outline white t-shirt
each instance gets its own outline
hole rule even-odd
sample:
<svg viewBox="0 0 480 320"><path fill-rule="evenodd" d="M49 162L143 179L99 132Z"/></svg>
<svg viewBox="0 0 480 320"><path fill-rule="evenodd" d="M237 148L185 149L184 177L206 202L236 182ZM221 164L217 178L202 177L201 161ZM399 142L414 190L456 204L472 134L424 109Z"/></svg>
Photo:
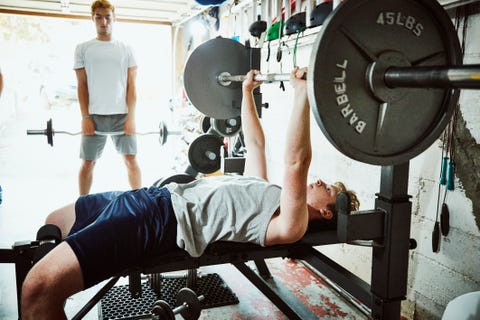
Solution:
<svg viewBox="0 0 480 320"><path fill-rule="evenodd" d="M105 115L114 114L124 114L128 112L126 101L126 96L128 68L136 66L136 61L133 53L131 47L117 40L103 41L94 39L77 45L74 58L74 69L78 69L85 68L89 95L89 113Z"/></svg>
<svg viewBox="0 0 480 320"><path fill-rule="evenodd" d="M177 245L188 252L191 256L196 257L200 256L211 242L220 241L249 242L263 246L268 226L273 215L280 205L281 188L260 178L239 176L216 176L196 180L190 183L184 184L170 183L166 187L171 193L172 203L177 220Z"/></svg>

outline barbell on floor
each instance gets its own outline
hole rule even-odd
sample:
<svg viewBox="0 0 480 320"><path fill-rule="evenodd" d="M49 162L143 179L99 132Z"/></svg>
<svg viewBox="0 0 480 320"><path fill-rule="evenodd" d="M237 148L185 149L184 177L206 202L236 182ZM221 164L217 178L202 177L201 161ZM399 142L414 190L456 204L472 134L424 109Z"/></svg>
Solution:
<svg viewBox="0 0 480 320"><path fill-rule="evenodd" d="M73 136L82 134L82 132L57 131L53 129L52 118L47 121L46 129L40 129L42 130L34 129L27 129L27 135L45 135L47 138L47 143L53 147L53 136L56 134L65 134ZM180 131L169 131L166 124L162 121L160 121L158 131L145 132L141 133L137 132L136 135L158 135L160 145L164 145L166 142L169 135L180 135L183 133ZM101 135L105 136L110 135L121 135L126 134L122 131L106 132L99 131L95 131L95 135Z"/></svg>
<svg viewBox="0 0 480 320"><path fill-rule="evenodd" d="M347 0L341 2L327 18L313 43L307 75L308 98L317 124L330 142L341 152L353 159L375 165L391 165L406 162L427 149L441 134L450 120L459 98L459 89L480 89L480 65L462 65L462 54L457 33L449 16L436 0ZM240 114L242 94L241 83L249 70L252 52L261 52L256 48L248 48L233 40L219 37L207 41L196 48L188 58L184 72L184 86L189 100L199 111L212 118L221 119L233 118ZM290 74L257 75L255 79L268 82L290 80Z"/></svg>
<svg viewBox="0 0 480 320"><path fill-rule="evenodd" d="M201 306L200 302L204 300L205 297L202 295L197 297L194 291L188 288L182 288L178 293L176 297L176 306L173 310L170 306L166 301L160 300L156 301L152 309L152 319L169 320L175 320L175 315L179 314L186 320L195 320L199 318L201 311Z"/></svg>

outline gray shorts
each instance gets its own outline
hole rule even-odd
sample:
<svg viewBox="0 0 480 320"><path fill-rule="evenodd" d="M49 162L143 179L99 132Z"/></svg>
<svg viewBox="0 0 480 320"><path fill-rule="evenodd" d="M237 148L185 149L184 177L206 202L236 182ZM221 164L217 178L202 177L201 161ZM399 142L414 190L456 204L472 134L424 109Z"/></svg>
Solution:
<svg viewBox="0 0 480 320"><path fill-rule="evenodd" d="M107 138L107 136L101 135L96 135L90 136L82 135L80 150L80 158L84 160L96 160L100 158L102 154ZM113 132L124 131L124 125L126 121L127 114L117 114L113 115L91 115L95 126L95 131L108 132ZM137 152L137 144L136 135L112 135L110 136L118 152L123 155L135 155Z"/></svg>

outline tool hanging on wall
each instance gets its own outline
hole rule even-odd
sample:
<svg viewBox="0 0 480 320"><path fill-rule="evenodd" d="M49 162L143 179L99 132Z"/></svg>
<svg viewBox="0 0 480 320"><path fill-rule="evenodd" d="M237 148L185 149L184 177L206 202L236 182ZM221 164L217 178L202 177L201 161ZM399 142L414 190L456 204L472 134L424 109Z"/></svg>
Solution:
<svg viewBox="0 0 480 320"><path fill-rule="evenodd" d="M457 117L457 114L459 110L459 104L455 108L450 122L444 132L442 140L442 161L437 200L437 211L436 218L432 235L432 252L439 252L439 243L442 235L447 236L450 230L450 212L446 200L447 192L455 189L454 181L455 173L455 133ZM462 36L462 40L460 44L463 58L465 54L466 33L468 29L468 21L469 14L464 6L457 8L455 20L455 28L458 34L461 24L462 18L463 16ZM441 185L445 186L443 201L439 208L440 203ZM440 224L438 221L438 215L440 211Z"/></svg>
<svg viewBox="0 0 480 320"><path fill-rule="evenodd" d="M432 233L432 252L438 252L441 235L446 236L448 235L450 228L450 214L448 206L446 202L448 191L453 191L455 188L454 182L455 176L455 166L454 147L455 127L459 106L458 104L454 111L451 121L444 132L442 140L442 161L437 200L437 210L435 223L433 232ZM439 203L442 186L444 186L442 204ZM439 211L440 213L440 222L438 221Z"/></svg>

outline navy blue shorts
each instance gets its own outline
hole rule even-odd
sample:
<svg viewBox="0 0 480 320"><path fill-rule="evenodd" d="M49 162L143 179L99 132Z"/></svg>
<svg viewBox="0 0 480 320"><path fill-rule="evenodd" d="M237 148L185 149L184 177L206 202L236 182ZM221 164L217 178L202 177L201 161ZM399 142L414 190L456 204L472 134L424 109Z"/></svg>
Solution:
<svg viewBox="0 0 480 320"><path fill-rule="evenodd" d="M71 231L65 240L71 246L79 261L83 275L85 288L88 288L112 276L120 273L134 266L141 266L146 260L177 248L176 241L176 233L177 223L172 205L170 192L165 188L150 187L126 192L110 192L81 196L75 204L76 219Z"/></svg>

